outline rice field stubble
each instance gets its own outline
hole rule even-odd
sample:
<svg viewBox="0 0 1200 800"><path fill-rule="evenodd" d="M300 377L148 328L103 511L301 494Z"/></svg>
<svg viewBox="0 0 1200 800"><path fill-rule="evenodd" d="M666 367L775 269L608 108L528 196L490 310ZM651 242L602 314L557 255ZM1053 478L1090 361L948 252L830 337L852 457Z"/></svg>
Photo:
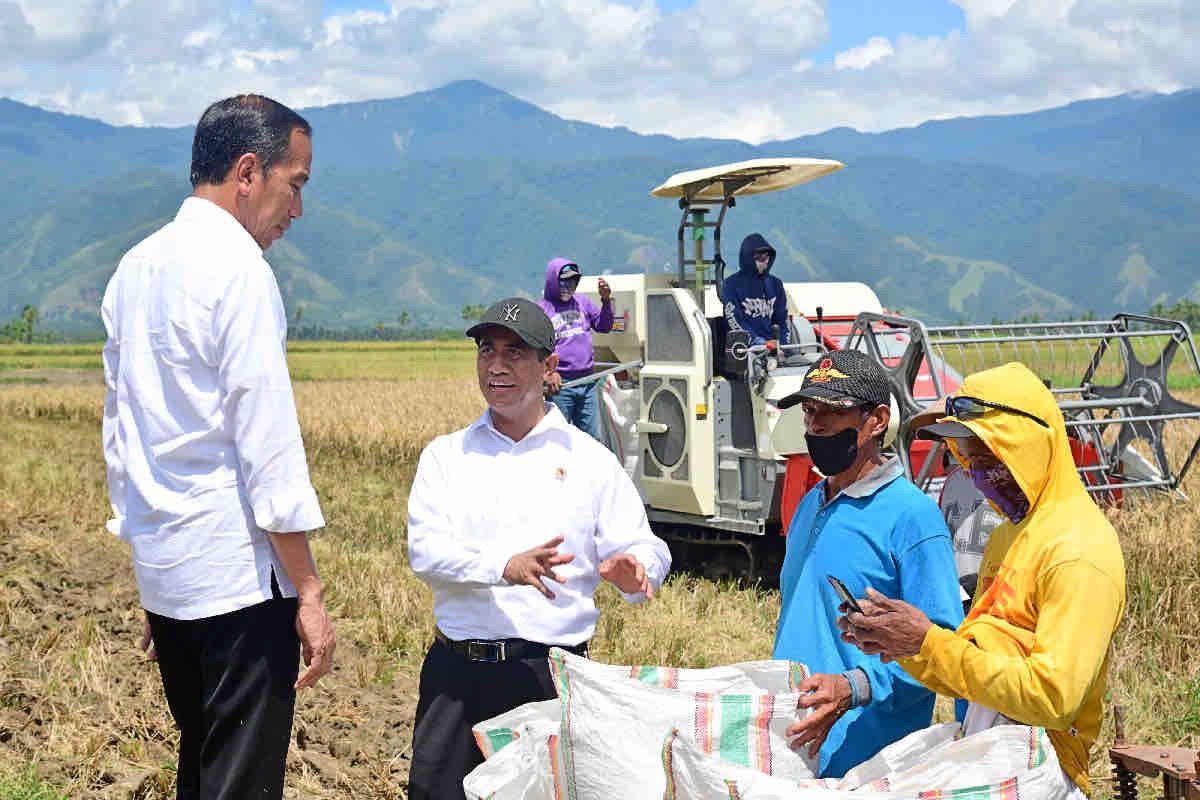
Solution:
<svg viewBox="0 0 1200 800"><path fill-rule="evenodd" d="M75 371L75 379L0 385L0 797L172 798L176 740L155 667L139 653L140 614L126 546L103 530L107 509L98 432L103 390L97 374ZM336 346L291 354L293 369L309 369L308 380L296 381L296 395L312 473L329 526L313 538L340 640L335 669L315 690L300 694L288 767L288 797L401 798L404 793L419 664L432 635L431 596L408 568L404 554L406 497L420 450L431 437L464 425L483 408L471 374L470 349L434 345L429 351L366 348L365 380L345 380L364 351ZM1129 605L1111 657L1109 698L1124 707L1130 741L1200 746L1200 512L1195 504L1162 499L1113 515L1126 551ZM601 661L702 666L768 657L778 606L777 592L675 575L650 608L627 606L606 586L597 597L603 611L592 654ZM1106 749L1113 736L1108 722L1091 767L1099 794L1108 794ZM1194 496L1200 488L1194 472L1184 489Z"/></svg>

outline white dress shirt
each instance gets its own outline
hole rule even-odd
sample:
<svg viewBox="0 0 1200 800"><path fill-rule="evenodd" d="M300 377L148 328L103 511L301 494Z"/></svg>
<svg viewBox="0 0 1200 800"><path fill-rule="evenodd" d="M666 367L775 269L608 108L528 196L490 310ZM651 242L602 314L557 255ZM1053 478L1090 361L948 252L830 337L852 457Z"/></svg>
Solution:
<svg viewBox="0 0 1200 800"><path fill-rule="evenodd" d="M145 610L182 621L216 616L270 599L272 569L284 596L296 595L264 532L300 532L325 524L308 473L285 356L286 318L275 278L256 242L232 215L204 198L188 197L174 220L127 252L107 286L101 310L107 333L104 355L106 388L103 440L113 518L107 528L131 544L135 574Z"/></svg>
<svg viewBox="0 0 1200 800"><path fill-rule="evenodd" d="M466 429L436 438L422 452L408 502L408 547L412 570L432 587L437 625L451 640L519 638L548 644L575 645L592 638L599 613L593 600L600 562L621 552L635 555L656 590L669 570L671 559L667 545L651 532L638 492L612 453L589 435L568 424L557 407L547 403L547 415L517 443L494 428L488 411ZM501 577L509 558L560 535L565 539L558 552L575 554L574 560L554 569L567 582L544 581L556 597L549 600L530 585L511 585ZM632 601L645 598L641 594L625 598Z"/></svg>

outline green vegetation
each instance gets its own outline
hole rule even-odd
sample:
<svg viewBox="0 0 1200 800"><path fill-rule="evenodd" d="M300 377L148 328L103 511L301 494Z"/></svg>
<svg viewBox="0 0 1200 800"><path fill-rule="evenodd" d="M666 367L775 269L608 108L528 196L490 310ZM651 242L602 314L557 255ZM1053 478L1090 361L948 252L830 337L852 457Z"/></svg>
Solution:
<svg viewBox="0 0 1200 800"><path fill-rule="evenodd" d="M61 794L39 777L36 765L31 765L21 769L15 769L7 765L0 765L0 800L65 800L65 796Z"/></svg>
<svg viewBox="0 0 1200 800"><path fill-rule="evenodd" d="M446 377L468 374L474 361L474 345L459 333L453 340L411 342L377 342L361 341L339 342L291 342L288 347L289 363L292 377L297 380L334 380L359 379L402 380L420 376ZM39 345L13 345L0 343L0 380L41 382L56 371L84 370L99 373L102 369L101 344Z"/></svg>
<svg viewBox="0 0 1200 800"><path fill-rule="evenodd" d="M1171 318L1185 322L1194 332L1200 331L1200 303L1186 298L1168 307L1163 303L1156 303L1150 310L1151 315Z"/></svg>
<svg viewBox="0 0 1200 800"><path fill-rule="evenodd" d="M35 341L37 334L37 325L40 318L38 309L31 305L25 305L18 316L0 327L0 342L17 342L28 345Z"/></svg>
<svg viewBox="0 0 1200 800"><path fill-rule="evenodd" d="M676 140L569 122L480 84L457 84L419 97L371 102L369 115L314 109L321 175L306 192L306 216L268 251L296 337L405 339L460 325L462 311L514 293L540 295L546 260L562 253L578 260L586 273L656 271L675 260L676 204L648 197L646 189L681 169L770 155L826 155L844 160L848 168L809 187L746 199L725 221L725 257L733 267L741 236L764 230L782 254L774 272L786 280L856 280L876 288L887 307L917 309L927 321L1110 313L1197 298L1195 255L1200 237L1200 202L1192 194L1197 162L1188 126L1136 111L1162 101L1176 109L1171 119L1194 119L1197 96L1098 102L1121 111L1121 125L1110 131L1104 117L1081 116L1078 126L1059 127L1038 114L929 124L892 136L851 135L847 131L754 147L737 141ZM128 248L172 217L189 188L183 178L190 133L185 129L124 129L0 102L0 186L21 187L0 198L0 319L18 316L26 304L40 309L39 328L96 335L100 328L97 310L107 279ZM393 144L393 131L412 131L400 155ZM37 141L32 154L4 144L8 141ZM1142 158L1114 158L1127 148ZM1070 147L1051 146L1066 136Z"/></svg>
<svg viewBox="0 0 1200 800"><path fill-rule="evenodd" d="M419 377L452 377L469 374L474 361L474 344L461 336L453 341L368 343L362 342L330 343L326 342L297 342L288 344L289 367L294 380L344 380L357 379L404 380Z"/></svg>
<svg viewBox="0 0 1200 800"><path fill-rule="evenodd" d="M482 319L484 314L487 310L487 306L483 304L469 304L462 307L460 315L464 321L472 322L476 322Z"/></svg>

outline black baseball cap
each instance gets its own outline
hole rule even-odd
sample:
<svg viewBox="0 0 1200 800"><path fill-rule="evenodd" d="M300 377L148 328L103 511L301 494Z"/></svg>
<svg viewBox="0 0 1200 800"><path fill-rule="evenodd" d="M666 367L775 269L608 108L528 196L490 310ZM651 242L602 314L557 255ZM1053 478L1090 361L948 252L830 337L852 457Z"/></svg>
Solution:
<svg viewBox="0 0 1200 800"><path fill-rule="evenodd" d="M505 328L513 332L528 346L553 353L555 346L555 332L551 322L543 310L533 301L519 297L510 297L496 302L487 309L480 321L466 330L465 335L478 341L485 328L492 326Z"/></svg>
<svg viewBox="0 0 1200 800"><path fill-rule="evenodd" d="M835 350L823 355L805 376L801 388L795 392L781 399L776 405L785 410L807 398L842 407L890 405L891 392L887 376L881 365L862 352L855 350Z"/></svg>
<svg viewBox="0 0 1200 800"><path fill-rule="evenodd" d="M577 264L572 262L568 262L561 267L559 273L559 280L565 280L579 277L581 276L581 272Z"/></svg>

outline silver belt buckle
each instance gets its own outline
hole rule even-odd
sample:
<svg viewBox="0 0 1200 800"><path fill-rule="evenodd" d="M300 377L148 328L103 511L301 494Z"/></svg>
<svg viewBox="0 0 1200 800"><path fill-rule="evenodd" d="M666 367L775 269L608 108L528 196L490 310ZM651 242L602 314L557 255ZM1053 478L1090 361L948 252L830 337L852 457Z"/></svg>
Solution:
<svg viewBox="0 0 1200 800"><path fill-rule="evenodd" d="M471 661L489 663L496 663L506 660L505 653L505 643L482 640L470 640L466 641L467 649L467 656Z"/></svg>

